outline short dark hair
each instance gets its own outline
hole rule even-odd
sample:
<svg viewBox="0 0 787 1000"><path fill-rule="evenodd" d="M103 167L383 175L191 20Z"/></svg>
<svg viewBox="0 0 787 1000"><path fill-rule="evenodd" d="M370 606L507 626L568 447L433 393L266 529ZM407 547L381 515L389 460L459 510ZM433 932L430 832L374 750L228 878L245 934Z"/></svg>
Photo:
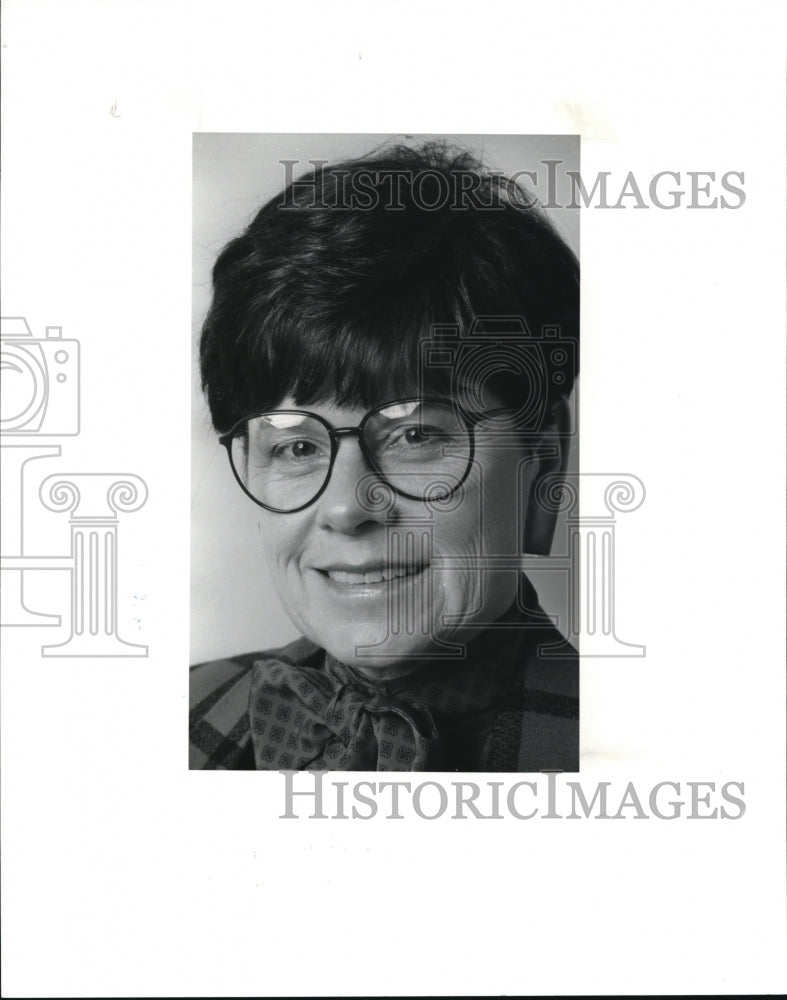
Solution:
<svg viewBox="0 0 787 1000"><path fill-rule="evenodd" d="M466 334L480 316L523 317L529 336L539 338L546 327L576 345L574 350L551 352L560 361L544 384L544 413L570 392L578 366L579 277L577 259L528 192L502 175L490 172L468 152L432 142L416 148L398 145L368 157L314 168L264 205L244 232L222 249L213 269L213 300L201 331L200 356L202 382L215 428L224 433L251 412L274 407L290 394L299 406L335 400L338 405L370 407L415 393L418 383L420 345L439 326L454 326ZM449 390L449 373L439 366L428 374L428 388L437 393ZM497 390L515 406L522 387L504 374ZM494 335L494 322L474 329Z"/></svg>

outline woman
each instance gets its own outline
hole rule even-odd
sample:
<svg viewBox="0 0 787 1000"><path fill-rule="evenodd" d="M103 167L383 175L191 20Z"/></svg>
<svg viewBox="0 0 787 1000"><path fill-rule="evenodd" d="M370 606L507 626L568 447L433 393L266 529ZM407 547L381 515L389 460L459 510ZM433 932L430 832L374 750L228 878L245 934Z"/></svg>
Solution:
<svg viewBox="0 0 787 1000"><path fill-rule="evenodd" d="M260 514L263 547L279 597L303 638L283 648L199 665L191 670L191 768L504 771L578 768L576 656L540 609L533 588L519 570L522 552L548 554L554 529L554 489L565 466L569 434L567 401L577 369L578 271L575 257L525 191L462 152L429 143L419 148L398 146L367 158L318 167L266 204L244 232L223 249L213 270L213 300L202 330L200 353L203 389L236 480Z"/></svg>

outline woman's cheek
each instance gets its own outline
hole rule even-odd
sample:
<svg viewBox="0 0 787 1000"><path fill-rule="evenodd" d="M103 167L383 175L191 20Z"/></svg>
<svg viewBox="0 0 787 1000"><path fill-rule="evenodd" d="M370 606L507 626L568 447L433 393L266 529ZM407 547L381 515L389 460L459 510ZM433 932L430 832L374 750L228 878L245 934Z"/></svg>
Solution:
<svg viewBox="0 0 787 1000"><path fill-rule="evenodd" d="M481 597L480 572L476 569L463 568L459 569L447 569L438 571L439 580L436 588L438 597L436 611L439 615L454 616L476 610L479 606ZM443 624L441 618L436 622L440 630L447 629L453 631L456 623Z"/></svg>
<svg viewBox="0 0 787 1000"><path fill-rule="evenodd" d="M464 614L479 608L482 594L481 550L478 539L472 531L461 536L453 532L447 537L436 540L435 549L437 555L449 557L450 562L446 565L435 569L435 610L437 614L453 615ZM438 620L438 626L452 628L455 626L443 626ZM456 557L457 562L451 565Z"/></svg>

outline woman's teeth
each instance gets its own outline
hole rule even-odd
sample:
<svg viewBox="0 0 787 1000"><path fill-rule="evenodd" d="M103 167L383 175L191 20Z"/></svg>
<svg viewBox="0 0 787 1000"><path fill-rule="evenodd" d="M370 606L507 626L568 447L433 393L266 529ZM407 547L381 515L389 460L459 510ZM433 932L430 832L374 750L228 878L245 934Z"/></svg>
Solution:
<svg viewBox="0 0 787 1000"><path fill-rule="evenodd" d="M421 572L423 567L415 567L410 569L402 568L388 568L360 573L336 570L332 571L326 571L330 579L338 583L358 585L367 584L374 584L414 575Z"/></svg>

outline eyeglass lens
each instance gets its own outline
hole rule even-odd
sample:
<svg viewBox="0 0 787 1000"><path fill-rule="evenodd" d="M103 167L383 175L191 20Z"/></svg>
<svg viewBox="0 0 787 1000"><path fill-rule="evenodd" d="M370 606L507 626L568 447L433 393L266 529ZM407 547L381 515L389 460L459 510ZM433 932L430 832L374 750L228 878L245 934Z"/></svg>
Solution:
<svg viewBox="0 0 787 1000"><path fill-rule="evenodd" d="M374 470L401 493L420 498L433 495L437 485L444 493L459 483L466 473L472 450L470 433L450 404L426 401L407 401L392 404L371 413L364 421L362 432L363 449ZM248 492L262 504L282 511L295 510L306 505L321 492L330 474L332 463L332 445L330 433L321 421L305 412L274 411L249 419L246 434L232 439L231 458L236 473Z"/></svg>

